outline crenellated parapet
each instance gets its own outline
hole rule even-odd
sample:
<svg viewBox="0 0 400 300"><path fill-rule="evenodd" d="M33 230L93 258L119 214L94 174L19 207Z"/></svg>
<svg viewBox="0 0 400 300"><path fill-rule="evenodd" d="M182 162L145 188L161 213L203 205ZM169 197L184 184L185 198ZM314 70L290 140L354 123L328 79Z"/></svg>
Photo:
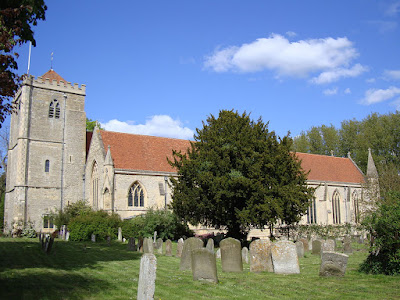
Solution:
<svg viewBox="0 0 400 300"><path fill-rule="evenodd" d="M85 96L86 92L86 85L84 84L79 85L78 83L65 82L61 80L59 81L55 80L50 80L49 78L35 77L31 75L28 75L23 81L23 85L33 86L39 88L58 91L61 92L77 94Z"/></svg>

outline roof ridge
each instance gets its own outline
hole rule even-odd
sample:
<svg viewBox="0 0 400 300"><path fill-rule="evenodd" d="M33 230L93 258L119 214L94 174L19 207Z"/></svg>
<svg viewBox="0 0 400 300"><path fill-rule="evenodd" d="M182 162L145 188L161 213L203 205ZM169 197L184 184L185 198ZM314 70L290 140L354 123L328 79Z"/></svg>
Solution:
<svg viewBox="0 0 400 300"><path fill-rule="evenodd" d="M166 137L151 135L146 134L130 133L114 131L106 130L102 130L100 131L114 133L118 134L122 134L134 136L140 136L152 138L157 138L168 139L182 141L188 142L187 141L191 142L191 140L186 139L182 139L170 137Z"/></svg>
<svg viewBox="0 0 400 300"><path fill-rule="evenodd" d="M298 152L294 151L292 152L296 154L298 153L302 154L311 155L320 156L333 158L340 159L350 159L347 157L341 157L328 155L322 154L307 153L303 152Z"/></svg>

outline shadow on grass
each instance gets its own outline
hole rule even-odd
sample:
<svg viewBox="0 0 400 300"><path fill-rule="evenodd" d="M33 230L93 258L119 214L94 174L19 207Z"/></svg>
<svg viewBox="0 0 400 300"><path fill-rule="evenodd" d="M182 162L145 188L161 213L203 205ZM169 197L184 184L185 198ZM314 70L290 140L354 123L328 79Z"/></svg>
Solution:
<svg viewBox="0 0 400 300"><path fill-rule="evenodd" d="M0 279L0 299L81 299L83 294L96 298L96 294L102 293L106 290L111 288L109 283L95 278L86 277L76 274L66 274L68 275L45 273L30 272L24 275L20 274Z"/></svg>
<svg viewBox="0 0 400 300"><path fill-rule="evenodd" d="M10 239L0 238L0 272L9 269L42 268L51 268L65 270L74 270L84 268L95 268L97 263L104 261L114 261L137 260L141 258L141 253L137 252L127 251L127 245L115 242L109 246L105 243L92 243L70 242L61 241L56 239L53 245L53 248L50 254L46 254L42 251L39 243L37 239Z"/></svg>

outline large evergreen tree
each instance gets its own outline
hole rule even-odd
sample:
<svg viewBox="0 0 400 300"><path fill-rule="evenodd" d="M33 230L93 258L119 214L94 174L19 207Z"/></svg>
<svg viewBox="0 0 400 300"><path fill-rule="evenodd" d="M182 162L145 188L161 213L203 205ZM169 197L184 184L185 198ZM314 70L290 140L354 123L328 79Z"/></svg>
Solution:
<svg viewBox="0 0 400 300"><path fill-rule="evenodd" d="M173 194L172 208L178 216L193 224L201 224L209 226L227 228L229 236L241 239L245 238L251 225L260 228L266 225L274 224L279 220L291 223L298 221L305 212L314 191L306 186L306 175L301 168L300 163L290 150L292 146L292 139L288 136L281 139L268 130L268 124L263 123L261 119L254 121L246 113L240 114L233 111L220 111L218 118L211 115L203 125L203 129L198 129L188 153L174 152L174 160L169 163L178 170L178 179L172 178Z"/></svg>

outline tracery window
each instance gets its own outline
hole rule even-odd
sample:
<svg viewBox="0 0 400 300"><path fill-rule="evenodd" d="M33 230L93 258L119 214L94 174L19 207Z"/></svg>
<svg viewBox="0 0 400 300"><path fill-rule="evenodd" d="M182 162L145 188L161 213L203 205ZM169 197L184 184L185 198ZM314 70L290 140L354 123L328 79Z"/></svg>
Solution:
<svg viewBox="0 0 400 300"><path fill-rule="evenodd" d="M49 110L48 117L51 118L55 117L57 119L61 118L60 117L60 103L59 105L58 100L54 99L49 105Z"/></svg>
<svg viewBox="0 0 400 300"><path fill-rule="evenodd" d="M340 196L337 190L336 190L333 195L332 200L332 208L333 224L340 224L341 222L340 203Z"/></svg>
<svg viewBox="0 0 400 300"><path fill-rule="evenodd" d="M98 193L99 187L99 181L97 164L98 163L94 162L92 170L91 183L93 209L98 209L98 201L99 191Z"/></svg>
<svg viewBox="0 0 400 300"><path fill-rule="evenodd" d="M136 182L130 187L128 195L128 207L144 207L144 192L142 186L138 183Z"/></svg>
<svg viewBox="0 0 400 300"><path fill-rule="evenodd" d="M354 219L356 223L359 223L360 219L359 206L359 199L358 194L355 190L352 195L354 211Z"/></svg>
<svg viewBox="0 0 400 300"><path fill-rule="evenodd" d="M313 224L317 223L317 220L316 215L317 217L316 208L316 199L313 199L310 206L308 207L307 212L307 223L309 224Z"/></svg>

